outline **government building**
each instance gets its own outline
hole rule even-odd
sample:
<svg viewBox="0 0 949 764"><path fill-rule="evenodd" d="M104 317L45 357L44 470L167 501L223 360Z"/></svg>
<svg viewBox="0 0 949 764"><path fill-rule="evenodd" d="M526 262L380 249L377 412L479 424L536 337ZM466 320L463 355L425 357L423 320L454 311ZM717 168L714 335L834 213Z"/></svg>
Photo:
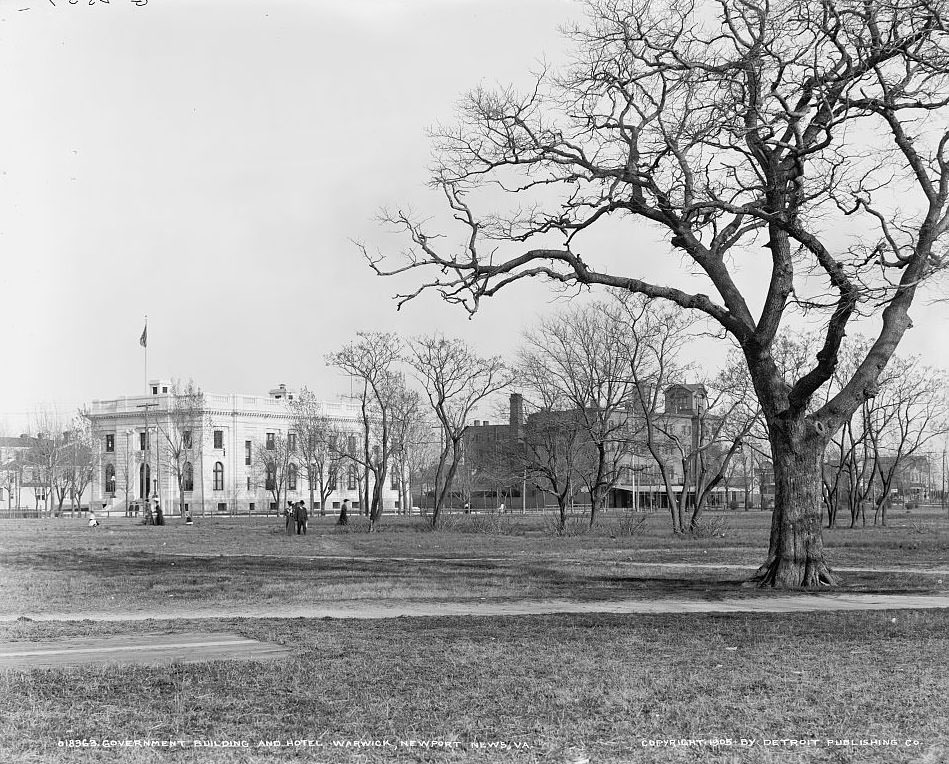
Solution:
<svg viewBox="0 0 949 764"><path fill-rule="evenodd" d="M199 398L202 409L195 418L200 433L184 432L180 452L184 507L181 503L177 474L164 434L175 429L176 395L170 380L150 380L146 395L94 401L87 408L98 444L96 458L98 463L92 485L93 506L104 506L111 515L138 505L144 500L157 499L166 514L260 514L279 511L270 473L265 478L260 463L274 443L284 438L294 443L288 404L295 394L282 384L264 396L202 393ZM318 490L311 511L337 511L344 499L349 499L354 510L360 510L361 469L343 459L333 477L334 490L321 508ZM322 413L336 431L358 437L362 430L358 405L340 402L322 402ZM310 493L305 470L295 458L280 479L280 502L303 500L309 506ZM383 492L383 511L399 510L399 491L388 484Z"/></svg>

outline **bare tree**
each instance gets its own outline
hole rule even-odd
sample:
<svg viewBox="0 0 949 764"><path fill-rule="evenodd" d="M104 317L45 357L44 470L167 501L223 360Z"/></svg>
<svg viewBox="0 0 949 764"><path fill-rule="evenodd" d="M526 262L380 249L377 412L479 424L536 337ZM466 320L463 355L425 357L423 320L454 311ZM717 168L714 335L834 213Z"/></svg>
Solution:
<svg viewBox="0 0 949 764"><path fill-rule="evenodd" d="M252 483L262 488L271 495L278 516L283 510L283 499L288 489L291 472L297 470L296 450L288 435L279 431L266 435L264 440L258 440L253 446L253 454L250 472Z"/></svg>
<svg viewBox="0 0 949 764"><path fill-rule="evenodd" d="M410 361L423 385L431 407L441 431L441 448L435 473L435 499L431 522L433 526L437 525L440 513L451 493L454 479L464 453L464 440L472 412L489 397L507 387L514 377L500 356L482 357L463 340L446 338L438 333L414 338L410 344Z"/></svg>
<svg viewBox="0 0 949 764"><path fill-rule="evenodd" d="M404 378L398 370L402 347L401 339L393 333L371 332L359 332L356 340L346 345L340 350L327 356L327 363L349 373L359 385L358 399L362 428L362 447L358 453L351 453L349 457L363 469L365 498L369 499L369 478L372 477L372 495L368 505L370 533L381 517L383 506L383 493L390 463L398 445L393 437L393 418L394 410L405 390Z"/></svg>
<svg viewBox="0 0 949 764"><path fill-rule="evenodd" d="M409 466L420 446L421 439L428 436L428 423L423 416L421 396L417 391L404 386L394 400L392 410L392 463L390 467L390 473L392 477L391 486L398 491L400 512L411 506L410 493L410 477Z"/></svg>
<svg viewBox="0 0 949 764"><path fill-rule="evenodd" d="M627 415L632 382L627 372L628 360L623 347L625 324L611 303L597 302L585 306L571 308L542 319L534 329L525 332L523 346L520 352L520 365L531 367L536 375L542 373L557 390L566 407L573 411L575 423L581 426L585 435L588 467L579 473L590 498L590 527L594 525L598 513L621 474L621 466L628 454L630 445L636 433L636 420Z"/></svg>
<svg viewBox="0 0 949 764"><path fill-rule="evenodd" d="M325 516L327 501L336 489L340 465L344 457L333 447L338 428L326 414L322 404L311 391L304 387L297 396L288 403L290 413L291 427L299 438L301 460L308 486L310 508L314 507L314 490L320 494L320 516Z"/></svg>
<svg viewBox="0 0 949 764"><path fill-rule="evenodd" d="M203 392L190 380L184 384L179 380L174 380L171 387L171 396L166 418L159 420L157 427L159 434L159 446L161 453L170 469L178 490L180 515L185 516L185 492L193 490L194 472L194 460L201 451L204 438L209 425Z"/></svg>
<svg viewBox="0 0 949 764"><path fill-rule="evenodd" d="M480 301L524 278L541 277L567 288L604 284L666 301L710 320L740 345L768 426L777 495L767 558L757 574L762 587L817 587L838 581L824 559L821 525L821 459L830 438L877 389L877 380L910 325L909 311L920 285L944 265L942 241L949 226L949 133L944 130L947 107L946 7L943 0L824 0L697 0L589 0L589 22L571 32L577 48L575 63L557 76L543 74L527 93L474 91L464 102L458 124L435 131L440 160L433 177L465 235L460 251L452 251L420 222L402 212L387 215L412 241L404 263L389 267L374 255L369 260L379 274L429 268L433 276L401 301L430 289L474 312ZM670 267L678 261L703 278L714 296L691 288L687 277L666 284L642 278L633 238L622 266L613 269L594 251L597 239L584 233L612 219L615 233L625 220L646 222L663 231L672 247ZM821 329L820 348L802 376L784 376L771 353L786 317L803 308ZM814 410L809 407L814 395L833 374L847 326L862 314L879 317L878 332L861 364L838 392ZM772 269L758 291L735 280L736 263L759 256L764 248ZM513 211L479 215L475 207L487 201L480 188L511 193Z"/></svg>
<svg viewBox="0 0 949 764"><path fill-rule="evenodd" d="M77 509L81 509L81 500L83 494L92 481L97 464L96 454L98 439L94 421L85 410L79 410L69 431L67 441L65 445L69 492L71 503L71 514L75 513Z"/></svg>
<svg viewBox="0 0 949 764"><path fill-rule="evenodd" d="M581 413L570 406L558 384L553 381L544 365L532 365L521 359L519 381L524 391L526 421L518 425L508 444L498 444L500 455L543 493L554 498L558 509L558 529L563 530L566 526L567 515L584 483L583 473L591 469L588 436ZM514 476L508 468L500 473L500 479L512 480Z"/></svg>

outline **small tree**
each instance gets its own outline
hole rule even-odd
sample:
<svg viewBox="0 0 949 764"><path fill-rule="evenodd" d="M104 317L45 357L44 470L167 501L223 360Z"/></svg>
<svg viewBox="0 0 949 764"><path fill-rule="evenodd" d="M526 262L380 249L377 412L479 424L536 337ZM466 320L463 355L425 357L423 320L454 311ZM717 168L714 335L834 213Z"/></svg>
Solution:
<svg viewBox="0 0 949 764"><path fill-rule="evenodd" d="M488 397L507 387L514 377L500 357L482 357L461 339L447 339L439 333L415 338L410 344L410 359L424 388L433 412L441 431L441 449L435 474L435 500L431 523L437 525L440 513L451 493L454 479L464 453L464 438L472 412Z"/></svg>
<svg viewBox="0 0 949 764"><path fill-rule="evenodd" d="M252 482L257 486L261 486L271 495L278 515L283 511L283 501L287 488L291 468L296 469L296 456L286 433L276 432L269 437L254 443L251 469L250 470Z"/></svg>
<svg viewBox="0 0 949 764"><path fill-rule="evenodd" d="M175 480L178 491L180 515L185 516L185 492L193 489L195 455L200 453L209 422L206 412L204 395L191 379L185 385L179 380L174 380L171 387L171 397L166 419L159 421L157 427L159 434L159 446Z"/></svg>
<svg viewBox="0 0 949 764"><path fill-rule="evenodd" d="M325 414L323 405L310 390L304 387L297 396L288 403L291 425L299 440L300 458L308 485L309 497L309 506L313 509L315 501L314 492L318 492L320 499L320 516L325 516L326 505L331 495L336 489L339 469L344 457L334 446L337 429L331 419Z"/></svg>
<svg viewBox="0 0 949 764"><path fill-rule="evenodd" d="M594 525L598 513L621 474L621 467L629 453L637 422L628 416L632 381L627 371L628 361L622 344L627 327L613 304L601 301L580 307L571 308L541 320L534 329L526 332L519 360L520 366L532 368L531 375L546 375L565 406L574 412L574 423L581 426L585 434L588 468L579 472L590 496L590 527Z"/></svg>
<svg viewBox="0 0 949 764"><path fill-rule="evenodd" d="M340 350L327 356L327 363L351 375L359 384L357 396L362 427L362 448L348 457L363 469L365 497L369 498L371 476L371 502L368 507L370 533L381 517L386 479L393 455L398 445L393 436L394 410L405 391L405 380L398 370L402 347L400 338L393 333L359 332L356 341L346 345Z"/></svg>

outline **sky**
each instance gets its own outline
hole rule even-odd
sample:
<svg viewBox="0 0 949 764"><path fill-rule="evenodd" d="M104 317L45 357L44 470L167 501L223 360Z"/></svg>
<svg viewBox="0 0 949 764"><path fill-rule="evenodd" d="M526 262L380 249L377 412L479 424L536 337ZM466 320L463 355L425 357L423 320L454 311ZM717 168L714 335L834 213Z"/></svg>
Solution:
<svg viewBox="0 0 949 764"><path fill-rule="evenodd" d="M207 392L263 394L278 383L308 387L327 400L348 392L349 381L325 365L325 356L364 330L392 330L407 336L437 330L467 339L485 353L511 354L525 325L562 302L540 283L522 284L486 302L472 321L463 310L426 296L397 311L392 296L408 284L373 276L353 242L397 249L375 220L381 207L410 207L424 215L441 207L440 198L425 186L432 160L427 127L450 120L462 93L479 85L522 84L541 61L562 62L567 46L558 29L581 13L573 0L167 0L95 2L56 0L0 0L0 249L3 266L0 319L4 371L0 376L0 430L20 430L28 413L51 405L67 411L86 401L143 393L146 381L144 352L137 342L148 315L148 378L191 378ZM949 319L947 307L919 305L905 350L940 356ZM604 232L596 244L617 253L663 247L650 230ZM762 276L752 269L739 277L752 282Z"/></svg>

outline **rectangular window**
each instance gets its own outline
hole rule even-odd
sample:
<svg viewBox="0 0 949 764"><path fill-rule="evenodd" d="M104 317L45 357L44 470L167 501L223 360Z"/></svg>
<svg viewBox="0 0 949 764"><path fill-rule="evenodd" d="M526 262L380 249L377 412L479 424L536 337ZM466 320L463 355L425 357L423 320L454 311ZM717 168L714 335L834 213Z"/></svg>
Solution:
<svg viewBox="0 0 949 764"><path fill-rule="evenodd" d="M184 449L192 449L192 430L185 430L182 434L182 441Z"/></svg>
<svg viewBox="0 0 949 764"><path fill-rule="evenodd" d="M115 448L115 438L114 434L107 434L105 437L105 448L106 452L114 452Z"/></svg>
<svg viewBox="0 0 949 764"><path fill-rule="evenodd" d="M266 435L266 450L275 450L275 434L269 431Z"/></svg>
<svg viewBox="0 0 949 764"><path fill-rule="evenodd" d="M348 441L347 445L349 454L355 454L357 446L356 440L356 436L352 435L348 436Z"/></svg>
<svg viewBox="0 0 949 764"><path fill-rule="evenodd" d="M252 461L252 441L246 439L245 444L245 465L251 465Z"/></svg>
<svg viewBox="0 0 949 764"><path fill-rule="evenodd" d="M342 504L338 501L333 501L332 504L332 508L335 509L340 509L341 505Z"/></svg>
<svg viewBox="0 0 949 764"><path fill-rule="evenodd" d="M223 431L219 430L213 430L213 449L223 449Z"/></svg>
<svg viewBox="0 0 949 764"><path fill-rule="evenodd" d="M226 513L227 511L227 503L225 502L219 502L217 505L217 511L220 513Z"/></svg>
<svg viewBox="0 0 949 764"><path fill-rule="evenodd" d="M355 468L351 467L348 472L348 476L347 485L348 490L355 490L357 486L357 477Z"/></svg>
<svg viewBox="0 0 949 764"><path fill-rule="evenodd" d="M144 451L148 449L147 433L141 432L139 434L140 446L139 450Z"/></svg>
<svg viewBox="0 0 949 764"><path fill-rule="evenodd" d="M287 439L288 447L289 452L294 453L296 450L297 439L296 438L296 433L290 432L292 433L288 433Z"/></svg>
<svg viewBox="0 0 949 764"><path fill-rule="evenodd" d="M393 490L397 490L399 487L399 483L398 474L396 471L392 471L390 478L390 488Z"/></svg>
<svg viewBox="0 0 949 764"><path fill-rule="evenodd" d="M255 510L255 502L250 502L249 505L249 513L253 513Z"/></svg>

